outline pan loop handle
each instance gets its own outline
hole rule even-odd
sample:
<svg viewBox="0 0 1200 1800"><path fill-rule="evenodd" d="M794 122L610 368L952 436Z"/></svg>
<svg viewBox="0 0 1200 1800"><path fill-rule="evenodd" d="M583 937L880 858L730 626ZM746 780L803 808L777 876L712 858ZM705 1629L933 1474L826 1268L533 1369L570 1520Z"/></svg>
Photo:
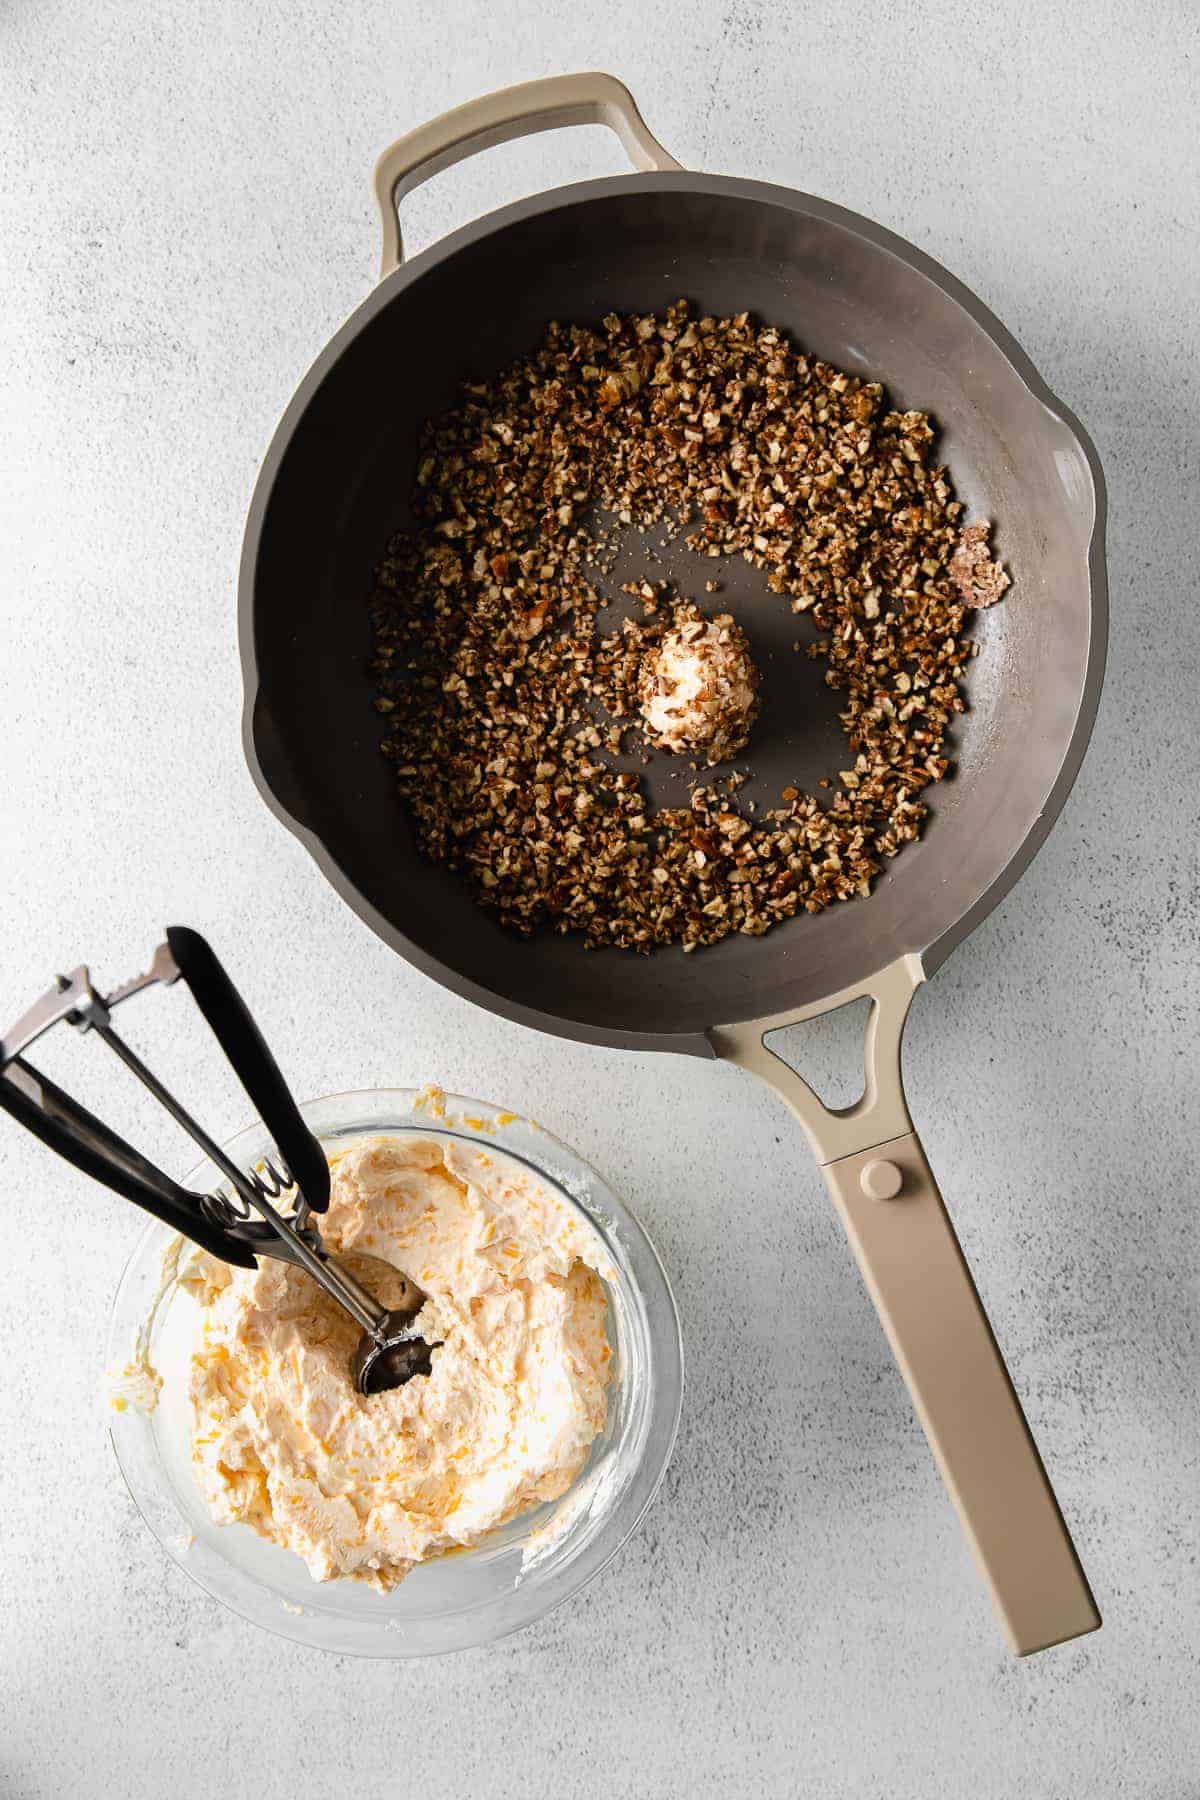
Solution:
<svg viewBox="0 0 1200 1800"><path fill-rule="evenodd" d="M381 155L375 169L374 185L381 216L383 236L381 278L399 268L404 256L398 209L403 198L428 179L473 154L524 135L581 124L605 124L617 134L636 169L644 171L680 170L681 166L650 133L629 90L616 78L603 72L584 72L523 83L468 102L402 136Z"/></svg>
<svg viewBox="0 0 1200 1800"><path fill-rule="evenodd" d="M1095 1630L1101 1618L942 1198L908 1115L901 1077L901 1039L911 1000L925 973L918 957L905 955L866 981L797 1012L709 1031L715 1052L762 1077L795 1112L809 1136L879 1318L1010 1644L1022 1656ZM866 1043L866 1090L854 1105L838 1111L825 1107L808 1083L763 1041L774 1030L815 1017L865 995L873 1002Z"/></svg>
<svg viewBox="0 0 1200 1800"><path fill-rule="evenodd" d="M901 1042L912 998L925 976L918 956L903 956L874 976L807 1007L742 1025L714 1028L708 1035L717 1053L751 1071L783 1095L802 1123L818 1162L824 1167L838 1158L892 1139L912 1129L901 1080ZM852 1105L839 1109L827 1107L800 1073L794 1069L765 1041L772 1032L825 1015L863 997L872 1000L864 1051L865 1083L862 1095Z"/></svg>

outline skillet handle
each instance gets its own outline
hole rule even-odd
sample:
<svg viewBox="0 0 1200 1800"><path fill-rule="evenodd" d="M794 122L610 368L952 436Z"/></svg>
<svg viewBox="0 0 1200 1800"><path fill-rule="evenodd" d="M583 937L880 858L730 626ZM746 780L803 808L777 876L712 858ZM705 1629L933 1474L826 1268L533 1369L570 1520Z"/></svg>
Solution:
<svg viewBox="0 0 1200 1800"><path fill-rule="evenodd" d="M1023 1656L1089 1632L1101 1625L1100 1616L940 1194L908 1117L900 1075L900 1041L912 996L923 977L919 959L906 956L867 982L798 1013L711 1032L714 1049L763 1077L798 1114L814 1147L873 1302L1012 1649ZM874 1000L866 1050L867 1084L860 1102L839 1112L828 1110L802 1078L765 1045L765 1033L865 996Z"/></svg>
<svg viewBox="0 0 1200 1800"><path fill-rule="evenodd" d="M680 166L650 133L629 90L616 78L603 72L587 72L532 81L472 100L421 126L397 140L379 157L373 181L381 216L383 237L381 278L398 268L404 258L398 211L402 199L428 179L473 154L524 135L581 124L605 124L617 134L635 167L644 171L678 170Z"/></svg>

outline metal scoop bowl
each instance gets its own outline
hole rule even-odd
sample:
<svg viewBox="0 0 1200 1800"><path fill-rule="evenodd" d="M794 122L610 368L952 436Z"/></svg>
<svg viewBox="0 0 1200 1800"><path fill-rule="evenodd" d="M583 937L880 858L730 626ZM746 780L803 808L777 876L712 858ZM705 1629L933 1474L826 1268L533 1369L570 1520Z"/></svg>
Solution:
<svg viewBox="0 0 1200 1800"><path fill-rule="evenodd" d="M270 1161L248 1172L240 1171L216 1145L204 1139L204 1147L233 1184L238 1199L223 1190L205 1197L205 1210L223 1227L254 1248L256 1255L266 1254L305 1270L352 1320L363 1328L348 1365L357 1391L368 1396L402 1386L414 1377L432 1374L432 1353L441 1343L427 1343L414 1324L427 1299L426 1292L394 1266L357 1250L347 1257L334 1254L322 1243L311 1208L301 1194L290 1216L280 1211L274 1202L295 1185ZM372 1286L366 1286L355 1269L367 1274ZM261 1215L254 1220L250 1207Z"/></svg>

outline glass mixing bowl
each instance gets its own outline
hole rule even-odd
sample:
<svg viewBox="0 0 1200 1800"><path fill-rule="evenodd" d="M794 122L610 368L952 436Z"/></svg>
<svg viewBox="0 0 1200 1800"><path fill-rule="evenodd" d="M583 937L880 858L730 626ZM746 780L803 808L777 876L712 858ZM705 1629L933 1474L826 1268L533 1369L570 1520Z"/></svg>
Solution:
<svg viewBox="0 0 1200 1800"><path fill-rule="evenodd" d="M477 1545L421 1564L393 1591L384 1595L353 1579L316 1583L299 1557L261 1538L247 1526L214 1524L191 1473L187 1368L197 1319L195 1303L172 1281L183 1241L156 1221L143 1233L122 1276L111 1315L107 1366L115 1381L111 1433L114 1450L136 1504L174 1563L233 1611L279 1635L332 1652L405 1659L483 1644L524 1627L567 1598L606 1565L639 1523L662 1481L674 1445L682 1396L682 1355L678 1317L664 1270L641 1225L589 1165L536 1124L481 1102L411 1090L377 1090L326 1097L301 1107L305 1121L332 1154L365 1137L394 1133L456 1137L529 1166L596 1230L616 1274L607 1284L613 1357L607 1420L584 1469L565 1496L518 1517ZM224 1146L238 1165L253 1166L271 1147L258 1122ZM158 1402L150 1410L138 1396L138 1381L117 1373L149 1363L162 1379ZM222 1185L217 1170L204 1162L187 1177L187 1187L207 1191Z"/></svg>

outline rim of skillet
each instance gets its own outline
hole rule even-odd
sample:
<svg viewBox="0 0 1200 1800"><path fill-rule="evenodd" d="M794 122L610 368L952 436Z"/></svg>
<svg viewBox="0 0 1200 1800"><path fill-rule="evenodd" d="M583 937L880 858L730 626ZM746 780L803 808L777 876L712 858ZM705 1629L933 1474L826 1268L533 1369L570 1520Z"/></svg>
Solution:
<svg viewBox="0 0 1200 1800"><path fill-rule="evenodd" d="M412 942L361 894L318 834L286 805L264 770L255 733L259 678L253 631L255 583L261 531L279 470L294 434L318 388L354 338L401 292L465 247L524 218L613 194L681 190L756 200L838 225L926 277L959 305L987 335L1031 395L1074 439L1087 465L1092 485L1093 511L1086 558L1091 604L1087 662L1067 749L1039 815L1001 871L949 928L917 951L926 975L931 975L1012 888L1041 848L1074 785L1094 726L1104 678L1109 616L1105 537L1108 496L1099 454L1081 422L1046 382L1020 344L986 304L943 265L898 234L858 213L799 190L741 177L682 171L637 173L596 179L545 190L487 213L437 240L378 281L329 339L304 374L277 425L260 466L247 515L238 572L237 631L243 682L242 742L254 785L273 814L304 846L341 899L389 946L432 979L490 1012L550 1034L611 1047L716 1055L703 1031L664 1032L604 1029L544 1012L497 993L464 976ZM864 982L889 962L861 973ZM713 1019L710 1026L737 1022Z"/></svg>

